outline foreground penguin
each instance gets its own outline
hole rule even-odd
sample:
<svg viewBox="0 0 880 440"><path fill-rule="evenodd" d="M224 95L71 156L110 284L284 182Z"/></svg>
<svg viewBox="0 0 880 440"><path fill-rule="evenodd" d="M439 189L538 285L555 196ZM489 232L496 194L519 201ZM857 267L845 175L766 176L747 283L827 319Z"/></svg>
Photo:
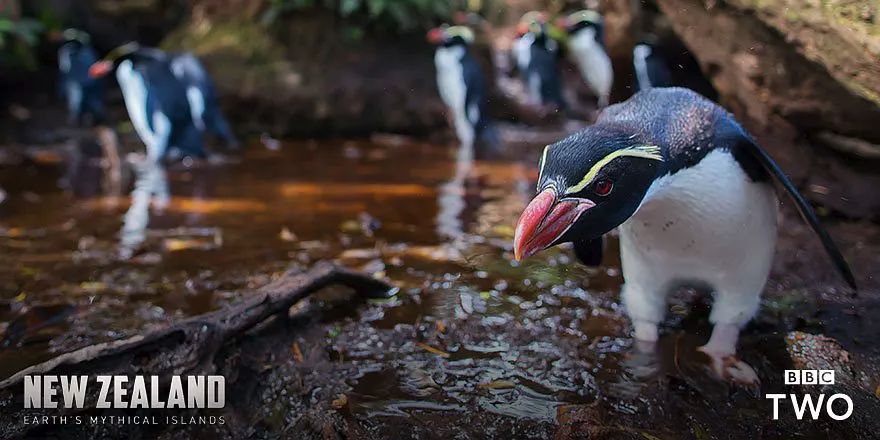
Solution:
<svg viewBox="0 0 880 440"><path fill-rule="evenodd" d="M498 142L498 135L488 116L486 108L487 92L481 68L468 49L473 40L473 33L467 27L459 26L433 28L428 34L428 41L438 46L435 53L435 63L437 78L437 87L444 102L448 108L460 143L471 145L476 141L495 146Z"/></svg>
<svg viewBox="0 0 880 440"><path fill-rule="evenodd" d="M571 14L561 20L561 25L569 33L568 50L578 67L585 82L598 98L598 106L602 108L608 105L613 81L613 71L611 61L605 50L604 41L604 28L602 16L593 10L583 10Z"/></svg>
<svg viewBox="0 0 880 440"><path fill-rule="evenodd" d="M87 33L74 29L67 29L61 35L63 42L58 51L58 61L60 76L61 93L67 104L69 122L73 124L84 125L89 117L91 123L100 123L104 120L103 86L102 81L89 77L89 67L98 60L97 53L91 45L90 37Z"/></svg>
<svg viewBox="0 0 880 440"><path fill-rule="evenodd" d="M635 45L633 51L633 68L635 73L637 90L646 90L655 87L667 87L672 86L672 76L665 58L654 43L654 38L646 38Z"/></svg>
<svg viewBox="0 0 880 440"><path fill-rule="evenodd" d="M690 90L678 88L655 88L638 93L625 102L608 107L600 115L596 124L545 148L540 164L538 194L523 211L515 230L515 257L519 260L553 245L572 241L577 256L586 264L596 265L601 261L602 235L619 226L623 280L622 300L633 323L635 339L652 343L658 340L658 323L664 318L667 293L681 284L712 288L715 298L710 318L714 326L710 340L700 349L712 358L716 371L724 377L749 383L758 381L753 369L734 358L740 329L756 314L774 255L777 232L777 199L773 184L781 184L816 234L847 283L855 289L854 278L841 254L808 205L774 161L754 141L728 112Z"/></svg>
<svg viewBox="0 0 880 440"><path fill-rule="evenodd" d="M546 14L540 12L532 11L522 17L517 27L517 31L520 36L514 43L513 54L531 102L543 106L551 106L557 109L564 109L565 105L562 95L562 85L557 63L559 48L557 42L547 34L547 21Z"/></svg>

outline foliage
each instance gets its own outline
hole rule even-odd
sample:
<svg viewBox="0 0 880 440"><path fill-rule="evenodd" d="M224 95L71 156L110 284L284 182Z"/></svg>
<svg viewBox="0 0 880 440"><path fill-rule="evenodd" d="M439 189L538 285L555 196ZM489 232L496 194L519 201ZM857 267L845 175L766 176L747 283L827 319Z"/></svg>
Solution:
<svg viewBox="0 0 880 440"><path fill-rule="evenodd" d="M270 23L283 13L319 8L333 11L343 17L364 25L371 25L398 33L411 31L422 28L426 28L439 20L449 19L452 9L451 2L446 0L272 0L269 8L263 18L264 23Z"/></svg>
<svg viewBox="0 0 880 440"><path fill-rule="evenodd" d="M36 67L35 48L39 42L39 38L44 29L43 25L39 20L28 18L21 18L15 19L8 17L0 17L0 65L10 68L25 68L31 70Z"/></svg>

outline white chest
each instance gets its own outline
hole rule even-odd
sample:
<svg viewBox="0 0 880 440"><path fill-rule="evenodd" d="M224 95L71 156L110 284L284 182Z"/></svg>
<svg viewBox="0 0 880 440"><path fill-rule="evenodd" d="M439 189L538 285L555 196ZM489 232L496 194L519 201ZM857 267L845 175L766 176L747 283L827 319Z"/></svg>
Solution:
<svg viewBox="0 0 880 440"><path fill-rule="evenodd" d="M613 72L610 59L603 49L595 39L595 29L589 28L578 32L569 40L569 47L585 81L593 91L603 96L609 94L613 78Z"/></svg>
<svg viewBox="0 0 880 440"><path fill-rule="evenodd" d="M776 197L772 185L752 182L729 153L724 151L712 151L697 165L660 178L652 185L637 212L620 227L621 247L625 276L627 271L651 272L656 279L669 278L695 279L711 282L722 276L749 276L749 272L766 271L772 261L776 235Z"/></svg>
<svg viewBox="0 0 880 440"><path fill-rule="evenodd" d="M437 84L440 95L446 105L455 111L464 111L464 107L466 94L461 59L464 54L464 48L457 46L452 47L441 47L436 50L435 55L435 66L437 74Z"/></svg>
<svg viewBox="0 0 880 440"><path fill-rule="evenodd" d="M645 90L652 87L647 65L647 59L652 53L650 46L643 44L637 44L633 51L633 58L634 68L638 85L640 90Z"/></svg>
<svg viewBox="0 0 880 440"><path fill-rule="evenodd" d="M133 63L129 60L123 60L116 69L116 76L123 94L124 102L131 121L137 133L143 142L149 147L155 143L153 131L150 128L148 121L149 116L147 113L147 91L145 82L141 74L134 69Z"/></svg>
<svg viewBox="0 0 880 440"><path fill-rule="evenodd" d="M523 36L514 42L513 53L518 68L523 72L527 71L531 61L531 47L535 40L535 35L528 33Z"/></svg>

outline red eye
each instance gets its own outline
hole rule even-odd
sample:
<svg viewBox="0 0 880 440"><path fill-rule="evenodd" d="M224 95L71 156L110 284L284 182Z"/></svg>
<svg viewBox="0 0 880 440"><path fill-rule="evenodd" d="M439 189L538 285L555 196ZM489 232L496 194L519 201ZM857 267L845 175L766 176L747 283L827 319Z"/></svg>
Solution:
<svg viewBox="0 0 880 440"><path fill-rule="evenodd" d="M594 191L597 195L602 196L606 196L612 191L613 187L613 182L607 179L602 179L597 181L594 187Z"/></svg>

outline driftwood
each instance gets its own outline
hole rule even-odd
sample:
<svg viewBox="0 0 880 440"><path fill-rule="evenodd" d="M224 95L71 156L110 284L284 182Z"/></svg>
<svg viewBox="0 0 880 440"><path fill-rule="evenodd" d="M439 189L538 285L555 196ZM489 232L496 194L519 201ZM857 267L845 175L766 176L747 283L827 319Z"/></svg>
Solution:
<svg viewBox="0 0 880 440"><path fill-rule="evenodd" d="M0 438L19 437L34 428L20 425L23 416L34 415L36 410L22 410L23 377L27 375L130 375L139 374L159 376L161 382L166 384L170 375L187 374L216 374L222 366L216 356L223 348L251 329L275 315L285 314L294 304L320 289L333 285L343 285L354 289L361 295L385 297L392 292L392 286L368 276L340 268L330 263L319 263L303 274L291 270L238 303L226 308L187 319L168 328L148 334L135 336L127 339L92 345L75 351L63 354L45 362L26 368L0 383L0 414L4 419L13 415L13 422L0 430ZM71 410L46 410L45 414L71 414ZM87 398L87 402L94 402L94 398Z"/></svg>

